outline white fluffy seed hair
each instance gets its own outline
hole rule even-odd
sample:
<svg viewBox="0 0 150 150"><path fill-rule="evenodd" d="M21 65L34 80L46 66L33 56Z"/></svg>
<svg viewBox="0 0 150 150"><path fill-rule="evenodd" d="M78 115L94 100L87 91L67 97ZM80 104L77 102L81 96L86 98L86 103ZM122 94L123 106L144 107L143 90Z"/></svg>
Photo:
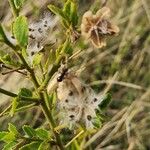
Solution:
<svg viewBox="0 0 150 150"><path fill-rule="evenodd" d="M49 38L52 39L49 36L50 31L56 26L58 21L58 17L52 15L51 13L45 12L42 18L37 22L33 22L30 24L29 25L29 38L28 42L27 51L29 58L30 61L32 61L33 57L33 55L37 53L42 50L45 45L49 39ZM52 31L51 33L52 36Z"/></svg>
<svg viewBox="0 0 150 150"><path fill-rule="evenodd" d="M81 82L77 77L73 75L70 77L71 75L68 75L69 77L65 79L61 82L58 83L57 94L59 100L58 101L59 108L61 113L60 114L60 123L67 124L69 128L71 126L75 126L80 122L84 123L84 124L87 129L91 129L94 128L93 122L92 124L93 119L97 117L95 110L99 108L98 105L103 101L104 97L103 95L99 96L88 86Z"/></svg>
<svg viewBox="0 0 150 150"><path fill-rule="evenodd" d="M45 12L44 15L44 17L40 20L43 25L45 25L46 22L47 26L48 27L52 28L56 26L57 23L59 18L56 16L55 16L48 12ZM46 29L46 26L45 27Z"/></svg>

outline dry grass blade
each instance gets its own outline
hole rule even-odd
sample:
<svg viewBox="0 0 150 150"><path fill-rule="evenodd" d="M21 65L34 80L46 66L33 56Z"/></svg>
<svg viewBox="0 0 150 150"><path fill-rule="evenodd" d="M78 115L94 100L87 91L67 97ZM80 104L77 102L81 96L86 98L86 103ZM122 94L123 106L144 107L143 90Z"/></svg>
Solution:
<svg viewBox="0 0 150 150"><path fill-rule="evenodd" d="M141 0L142 3L145 11L148 19L150 24L150 11L148 3L150 2L146 3L148 2L145 0Z"/></svg>
<svg viewBox="0 0 150 150"><path fill-rule="evenodd" d="M121 134L121 131L119 131L122 125L125 124L126 126L126 130L129 143L130 143L130 139L129 141L130 137L131 139L130 134L131 129L129 125L130 123L131 125L131 120L141 112L143 111L143 106L141 102L146 99L149 98L150 94L150 91L149 90L147 91L142 95L140 99L135 100L129 107L126 111L126 112L122 117L120 120L119 119L114 129L110 132L109 133L102 141L98 146L98 147L102 147L106 145L108 143L113 140L115 135L120 132Z"/></svg>
<svg viewBox="0 0 150 150"><path fill-rule="evenodd" d="M98 80L100 81L95 81L90 83L91 86L95 85L104 84L109 84L111 82L113 84L114 84L127 87L130 88L136 89L139 90L144 90L146 89L141 86L131 83L121 81L113 80L114 81L106 80Z"/></svg>
<svg viewBox="0 0 150 150"><path fill-rule="evenodd" d="M117 120L124 114L127 108L125 108L123 109L114 116L111 121L107 123L94 135L85 143L84 148L85 149L86 148L94 142L95 142L97 138L98 138L104 134L105 134L105 132L112 128L117 124Z"/></svg>

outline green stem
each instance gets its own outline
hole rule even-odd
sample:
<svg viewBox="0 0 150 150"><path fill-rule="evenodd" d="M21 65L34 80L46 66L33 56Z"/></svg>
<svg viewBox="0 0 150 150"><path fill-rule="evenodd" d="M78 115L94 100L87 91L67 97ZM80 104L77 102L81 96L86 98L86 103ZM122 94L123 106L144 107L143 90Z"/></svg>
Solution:
<svg viewBox="0 0 150 150"><path fill-rule="evenodd" d="M41 100L41 104L43 112L48 121L53 132L55 136L57 142L61 150L63 150L63 145L59 136L57 133L57 132L54 131L54 129L56 126L55 124L52 116L50 110L49 110L47 105L46 104L46 100L47 102L46 98L45 98L43 93L39 93L40 98ZM19 56L26 68L30 73L31 78L34 84L36 89L38 89L40 87L39 83L38 83L33 70L34 69L30 68L26 62L23 56L19 53ZM49 78L49 80L56 71L57 71L58 67L59 66L55 66L51 71Z"/></svg>
<svg viewBox="0 0 150 150"><path fill-rule="evenodd" d="M8 110L9 112L12 106L11 104L0 113L0 117L4 116L5 114L9 113Z"/></svg>
<svg viewBox="0 0 150 150"><path fill-rule="evenodd" d="M0 93L2 93L8 96L13 97L17 97L18 95L11 92L3 89L1 87L0 89Z"/></svg>
<svg viewBox="0 0 150 150"><path fill-rule="evenodd" d="M8 0L13 13L14 17L20 16L19 15L19 11L20 10L16 9L14 2L14 0Z"/></svg>
<svg viewBox="0 0 150 150"><path fill-rule="evenodd" d="M39 84L34 74L34 72L32 68L30 68L30 67L22 55L21 52L18 51L18 48L20 47L15 46L10 42L5 33L2 26L0 24L0 29L2 33L3 38L5 43L6 44L13 49L14 52L20 59L25 66L26 68L30 73L32 77L32 80L36 88L40 87L39 86Z"/></svg>
<svg viewBox="0 0 150 150"><path fill-rule="evenodd" d="M39 95L41 104L42 110L49 123L52 130L56 139L57 143L58 144L60 149L63 150L64 148L62 142L58 133L56 132L55 132L54 128L56 127L55 123L51 114L51 111L49 110L47 104L46 106L46 102L47 100L45 96L44 98L44 93L41 93L41 91L39 91ZM17 46L15 46L9 42L8 38L7 37L4 32L4 34L6 39L5 43L13 49L15 53L20 59L22 62L24 66L28 71L30 74L30 78L31 76L32 81L34 84L36 90L37 90L41 87L38 82L35 75L34 71L28 64L22 55L23 54L19 51L18 50ZM44 83L42 87L46 87L49 81L52 76L57 70L59 66L59 63L55 64L57 65L54 65L50 72L48 73L45 80L44 79ZM17 95L2 89L1 88L1 92L9 96L16 97ZM12 2L11 0L8 1Z"/></svg>
<svg viewBox="0 0 150 150"><path fill-rule="evenodd" d="M3 64L2 63L2 67L8 69L9 69L9 71L3 72L0 74L5 75L13 72L17 72L23 75L27 76L27 74L21 71L20 70L24 69L19 67L20 68L12 68L7 66Z"/></svg>
<svg viewBox="0 0 150 150"><path fill-rule="evenodd" d="M40 86L39 91L45 89L43 88L47 87L48 83L49 83L49 81L53 75L58 69L60 65L59 64L55 64L57 65L54 65L50 71L48 72L42 85Z"/></svg>
<svg viewBox="0 0 150 150"><path fill-rule="evenodd" d="M48 100L47 97L44 97L45 93L43 93L39 92L39 95L41 99L41 104L42 110L49 123L52 130L55 136L55 137L60 149L62 150L64 149L63 146L62 142L58 133L57 132L56 133L54 129L56 126L50 111L48 108L47 104L46 106ZM37 81L33 70L30 68L24 59L24 58L22 59L25 66L30 73L32 80L33 81L36 88L38 89L40 86ZM48 79L50 79L55 72L56 72L58 68L58 64L57 66L54 66L51 71L48 75L50 75L47 78L46 83L50 82L49 81Z"/></svg>
<svg viewBox="0 0 150 150"><path fill-rule="evenodd" d="M28 110L38 105L36 104L38 103L33 103L31 104L30 104L26 106L21 107L15 110L15 112L20 112ZM11 107L11 105L7 107L4 111L0 113L0 117L2 117L11 113L9 112Z"/></svg>
<svg viewBox="0 0 150 150"><path fill-rule="evenodd" d="M41 107L44 113L44 114L46 117L51 127L52 131L55 136L57 143L58 144L60 149L63 150L64 150L64 148L61 140L59 134L53 129L57 126L56 125L54 121L51 113L50 113L45 101L43 100L41 104ZM41 96L44 98L44 97L42 94Z"/></svg>
<svg viewBox="0 0 150 150"><path fill-rule="evenodd" d="M16 48L8 39L5 33L2 25L0 23L0 30L3 40L5 43L7 45L13 49L17 49Z"/></svg>
<svg viewBox="0 0 150 150"><path fill-rule="evenodd" d="M25 67L28 71L30 74L30 76L33 78L31 78L36 88L38 88L40 86L35 76L34 71L31 67L30 69L30 67L24 58L21 53L18 53L18 55L22 62L25 66Z"/></svg>
<svg viewBox="0 0 150 150"><path fill-rule="evenodd" d="M4 94L11 97L16 97L19 95L16 94L1 88L0 89L0 93ZM39 98L27 97L23 96L19 96L19 99L27 101L38 102Z"/></svg>

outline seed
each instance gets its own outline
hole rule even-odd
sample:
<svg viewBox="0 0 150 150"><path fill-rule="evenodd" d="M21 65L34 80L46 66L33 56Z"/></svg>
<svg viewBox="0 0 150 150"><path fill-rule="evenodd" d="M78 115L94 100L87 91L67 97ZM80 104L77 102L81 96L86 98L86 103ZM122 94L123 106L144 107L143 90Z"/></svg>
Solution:
<svg viewBox="0 0 150 150"><path fill-rule="evenodd" d="M34 31L34 29L30 28L29 27L29 31Z"/></svg>
<svg viewBox="0 0 150 150"><path fill-rule="evenodd" d="M32 31L31 27L30 29L29 27L29 31Z"/></svg>
<svg viewBox="0 0 150 150"><path fill-rule="evenodd" d="M57 79L58 82L61 82L63 80L60 75Z"/></svg>
<svg viewBox="0 0 150 150"><path fill-rule="evenodd" d="M32 50L31 55L32 56L35 54Z"/></svg>
<svg viewBox="0 0 150 150"><path fill-rule="evenodd" d="M44 23L44 27L47 27L46 23L45 25Z"/></svg>
<svg viewBox="0 0 150 150"><path fill-rule="evenodd" d="M38 28L39 33L42 33L42 29L40 28Z"/></svg>
<svg viewBox="0 0 150 150"><path fill-rule="evenodd" d="M12 35L11 38L14 39L16 38Z"/></svg>
<svg viewBox="0 0 150 150"><path fill-rule="evenodd" d="M38 42L37 45L38 48L40 48L40 42Z"/></svg>
<svg viewBox="0 0 150 150"><path fill-rule="evenodd" d="M85 103L88 104L88 97L85 98Z"/></svg>
<svg viewBox="0 0 150 150"><path fill-rule="evenodd" d="M68 99L66 99L65 102L68 103Z"/></svg>
<svg viewBox="0 0 150 150"><path fill-rule="evenodd" d="M81 90L81 91L83 94L86 88L83 86Z"/></svg>
<svg viewBox="0 0 150 150"><path fill-rule="evenodd" d="M87 115L87 119L90 121L92 118L90 115Z"/></svg>
<svg viewBox="0 0 150 150"><path fill-rule="evenodd" d="M96 98L93 99L94 103L95 102L99 100Z"/></svg>
<svg viewBox="0 0 150 150"><path fill-rule="evenodd" d="M74 111L75 111L75 108L72 108L69 110Z"/></svg>
<svg viewBox="0 0 150 150"><path fill-rule="evenodd" d="M68 116L72 119L76 116L73 115Z"/></svg>
<svg viewBox="0 0 150 150"><path fill-rule="evenodd" d="M69 96L72 96L73 94L73 92L71 90L69 93Z"/></svg>
<svg viewBox="0 0 150 150"><path fill-rule="evenodd" d="M32 34L28 36L32 39L36 39L35 38Z"/></svg>

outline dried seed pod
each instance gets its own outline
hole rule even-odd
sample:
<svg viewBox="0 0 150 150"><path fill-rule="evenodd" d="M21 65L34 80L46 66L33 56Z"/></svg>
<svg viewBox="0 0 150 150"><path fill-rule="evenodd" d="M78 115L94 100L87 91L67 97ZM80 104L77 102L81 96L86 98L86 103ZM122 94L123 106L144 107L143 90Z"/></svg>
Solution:
<svg viewBox="0 0 150 150"><path fill-rule="evenodd" d="M110 22L108 18L110 14L110 9L106 7L101 8L103 9L98 10L96 14L95 15L90 11L85 12L82 19L81 30L82 35L87 39L89 39L95 47L100 48L104 46L106 46L106 37L109 36L115 35L119 32L119 28L117 26Z"/></svg>

